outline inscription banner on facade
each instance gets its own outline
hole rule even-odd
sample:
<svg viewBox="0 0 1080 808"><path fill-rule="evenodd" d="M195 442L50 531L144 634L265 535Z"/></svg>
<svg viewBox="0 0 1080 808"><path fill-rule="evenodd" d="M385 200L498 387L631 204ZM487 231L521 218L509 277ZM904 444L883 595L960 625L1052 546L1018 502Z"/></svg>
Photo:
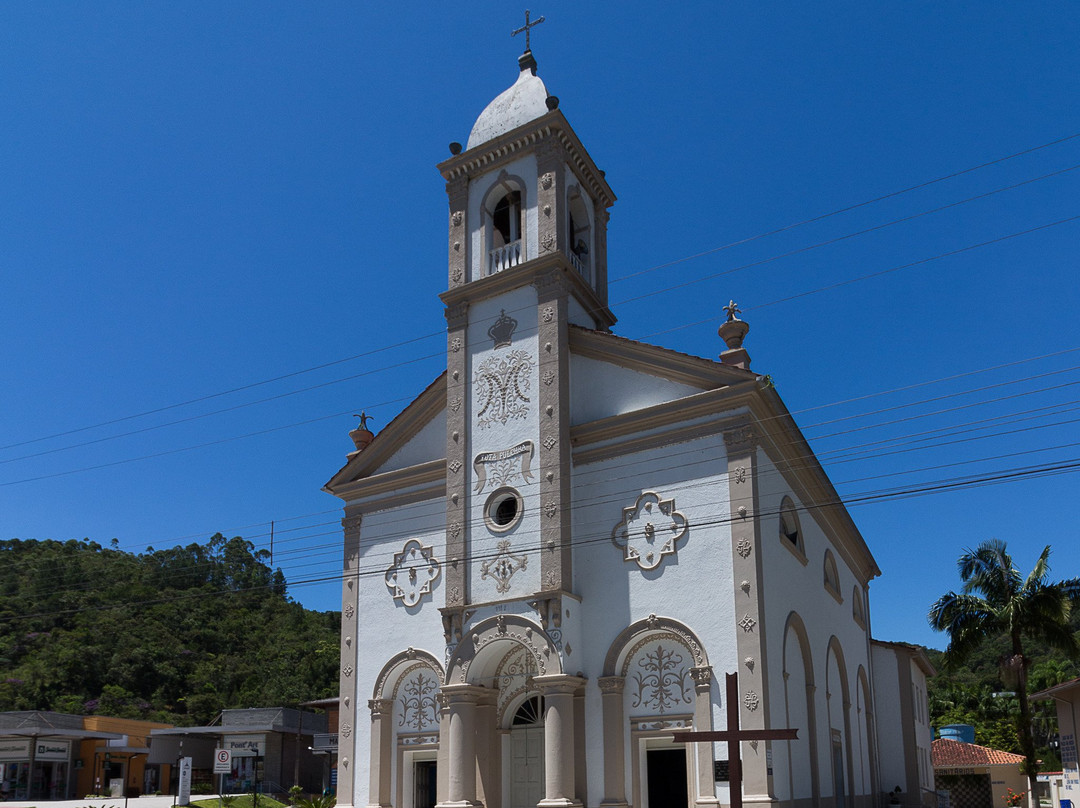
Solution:
<svg viewBox="0 0 1080 808"><path fill-rule="evenodd" d="M29 759L30 740L5 740L0 742L0 761L19 760Z"/></svg>

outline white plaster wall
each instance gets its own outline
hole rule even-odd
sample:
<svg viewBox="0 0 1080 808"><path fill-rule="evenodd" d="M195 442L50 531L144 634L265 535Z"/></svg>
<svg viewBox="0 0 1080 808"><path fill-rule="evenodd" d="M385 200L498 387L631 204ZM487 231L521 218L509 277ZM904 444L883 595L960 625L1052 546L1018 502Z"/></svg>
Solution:
<svg viewBox="0 0 1080 808"><path fill-rule="evenodd" d="M538 401L541 369L536 313L537 297L534 287L527 286L475 304L470 309L466 343L469 353L466 369L470 397L466 403L470 427L466 436L468 465L457 473L468 475L469 485L463 511L470 516L465 528L466 550L470 565L469 602L484 602L524 596L540 589L540 560L537 552L540 526L539 417ZM520 492L524 502L524 514L519 523L509 531L494 533L485 524L484 507L491 492L498 487L489 474L484 490L475 492L478 478L472 464L478 454L508 449L526 440L532 441L534 448L530 482L519 474L509 483ZM521 391L529 398L526 416L508 418L505 423L488 421L482 425L478 421L479 401L475 380L478 369L490 358L504 359L516 351L524 351L532 359L527 388ZM494 577L483 578L483 562L492 560L498 552L498 543L510 540L512 554L527 558L527 566L512 575L509 592L499 593ZM496 349L487 332L503 311L518 322L511 345Z"/></svg>
<svg viewBox="0 0 1080 808"><path fill-rule="evenodd" d="M763 587L765 606L765 640L768 651L769 693L783 693L783 628L791 611L798 612L806 625L814 669L818 756L821 796L833 795L831 747L826 699L826 661L830 638L835 635L843 650L846 677L852 706L850 719L853 726L857 719L854 694L859 666L869 669L867 632L855 622L852 612L851 593L857 579L814 517L814 511L803 510L802 503L764 452L760 449L757 454L758 473L760 549L763 561ZM780 534L779 509L785 494L796 504L807 560L805 567L784 545ZM836 562L842 602L838 602L824 587L824 556L830 547ZM833 698L839 703L842 697L837 691ZM795 798L807 797L811 794L794 794ZM860 770L853 760L852 770ZM843 729L842 719L835 727Z"/></svg>
<svg viewBox="0 0 1080 808"><path fill-rule="evenodd" d="M806 684L807 673L797 635L793 630L788 632L784 640L784 649L787 675L783 679L783 700L782 704L774 697L771 717L773 722L784 727L795 727L800 729L797 740L772 743L774 759L774 786L777 798L781 800L792 799L792 794L807 795L812 794L811 753L811 739L807 728L809 724ZM781 664L781 659L776 659L773 665ZM783 631L783 625L773 629Z"/></svg>
<svg viewBox="0 0 1080 808"><path fill-rule="evenodd" d="M1077 742L1080 729L1080 688L1075 687L1070 691L1062 694L1063 698L1055 698L1058 718L1061 747L1061 755L1063 764L1061 798L1071 800L1074 806L1080 804L1080 768L1078 768Z"/></svg>
<svg viewBox="0 0 1080 808"><path fill-rule="evenodd" d="M589 329L595 329L598 327L594 316L588 313L588 312L575 296L570 296L569 299L568 319L570 323Z"/></svg>
<svg viewBox="0 0 1080 808"><path fill-rule="evenodd" d="M354 782L354 805L369 805L370 715L368 704L380 672L390 658L410 646L430 653L441 662L444 658L444 644L439 605L446 599L442 591L444 574L437 579L430 595L425 595L417 605L408 608L393 598L384 581L384 573L392 565L394 553L400 552L406 541L414 537L425 546L435 548L435 557L445 568L445 506L442 498L364 514L361 529L358 635L355 639L356 657L354 678L356 711L355 744L351 758Z"/></svg>
<svg viewBox="0 0 1080 808"><path fill-rule="evenodd" d="M700 638L715 674L713 686L713 721L716 728L725 726L719 699L723 671L736 669L736 637L730 541L730 531L724 518L729 510L725 452L722 436L716 435L573 468L573 520L575 589L583 595L583 636L585 645L581 671L590 680L586 690L586 745L589 758L589 795L603 794L602 709L597 677L602 675L606 655L616 637L625 627L654 613L683 622ZM675 508L688 519L688 534L654 571L642 571L635 562L627 562L610 537L615 526L621 521L623 508L634 506L640 493L650 490L675 501ZM627 795L631 794L631 744L626 744Z"/></svg>
<svg viewBox="0 0 1080 808"><path fill-rule="evenodd" d="M383 473L443 458L446 454L445 438L446 434L446 416L445 409L425 425L381 466L376 473Z"/></svg>
<svg viewBox="0 0 1080 808"><path fill-rule="evenodd" d="M476 280L484 276L487 264L488 250L485 240L483 227L485 216L483 208L484 200L488 192L498 181L504 170L510 176L521 180L522 203L524 214L524 231L525 261L539 256L538 241L537 191L536 189L537 167L534 153L529 153L499 169L473 180L469 188L467 221L469 228L469 246L470 252L468 280Z"/></svg>
<svg viewBox="0 0 1080 808"><path fill-rule="evenodd" d="M571 424L576 425L678 399L701 392L704 388L693 387L590 358L572 355L570 364Z"/></svg>
<svg viewBox="0 0 1080 808"><path fill-rule="evenodd" d="M928 683L926 675L913 658L910 662L912 680L916 686L919 701L915 708L915 718L914 727L917 755L924 756L926 761L930 761L930 753L933 736L933 730L929 720L928 693ZM920 785L925 788L933 788L932 768L927 765L920 765Z"/></svg>
<svg viewBox="0 0 1080 808"><path fill-rule="evenodd" d="M898 663L895 649L872 644L871 649L879 761L882 790L891 790L897 785L905 789L906 779L903 738L903 724L900 708Z"/></svg>

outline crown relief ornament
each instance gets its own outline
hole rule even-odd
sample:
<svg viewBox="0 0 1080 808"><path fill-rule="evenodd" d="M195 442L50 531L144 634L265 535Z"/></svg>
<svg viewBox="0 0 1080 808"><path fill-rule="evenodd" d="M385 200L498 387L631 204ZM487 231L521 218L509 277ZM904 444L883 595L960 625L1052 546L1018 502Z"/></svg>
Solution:
<svg viewBox="0 0 1080 808"><path fill-rule="evenodd" d="M516 320L506 314L505 310L503 309L493 325L487 331L488 336L493 339L495 348L505 347L510 345L512 340L512 336L516 329L518 324Z"/></svg>

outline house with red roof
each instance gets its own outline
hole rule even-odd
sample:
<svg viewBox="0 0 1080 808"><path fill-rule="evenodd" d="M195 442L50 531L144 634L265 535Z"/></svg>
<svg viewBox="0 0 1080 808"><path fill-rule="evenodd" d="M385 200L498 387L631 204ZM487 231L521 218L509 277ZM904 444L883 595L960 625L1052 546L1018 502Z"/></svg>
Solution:
<svg viewBox="0 0 1080 808"><path fill-rule="evenodd" d="M1023 756L971 743L941 737L931 744L931 753L936 789L943 798L941 808L1006 808L1008 790L1021 794L1027 790L1027 780L1020 769L1024 761Z"/></svg>

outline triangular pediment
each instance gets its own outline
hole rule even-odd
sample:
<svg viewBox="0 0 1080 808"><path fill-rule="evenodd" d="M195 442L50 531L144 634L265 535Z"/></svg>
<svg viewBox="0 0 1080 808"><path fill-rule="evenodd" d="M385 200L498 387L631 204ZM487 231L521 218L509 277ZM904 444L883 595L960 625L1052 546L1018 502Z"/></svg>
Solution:
<svg viewBox="0 0 1080 808"><path fill-rule="evenodd" d="M571 424L580 424L689 397L704 392L746 382L756 376L752 372L706 359L616 336L611 333L570 326L569 343L571 355Z"/></svg>
<svg viewBox="0 0 1080 808"><path fill-rule="evenodd" d="M443 373L376 435L374 440L365 449L351 453L345 466L324 486L324 490L336 494L340 488L359 480L445 459L446 419L446 373Z"/></svg>

